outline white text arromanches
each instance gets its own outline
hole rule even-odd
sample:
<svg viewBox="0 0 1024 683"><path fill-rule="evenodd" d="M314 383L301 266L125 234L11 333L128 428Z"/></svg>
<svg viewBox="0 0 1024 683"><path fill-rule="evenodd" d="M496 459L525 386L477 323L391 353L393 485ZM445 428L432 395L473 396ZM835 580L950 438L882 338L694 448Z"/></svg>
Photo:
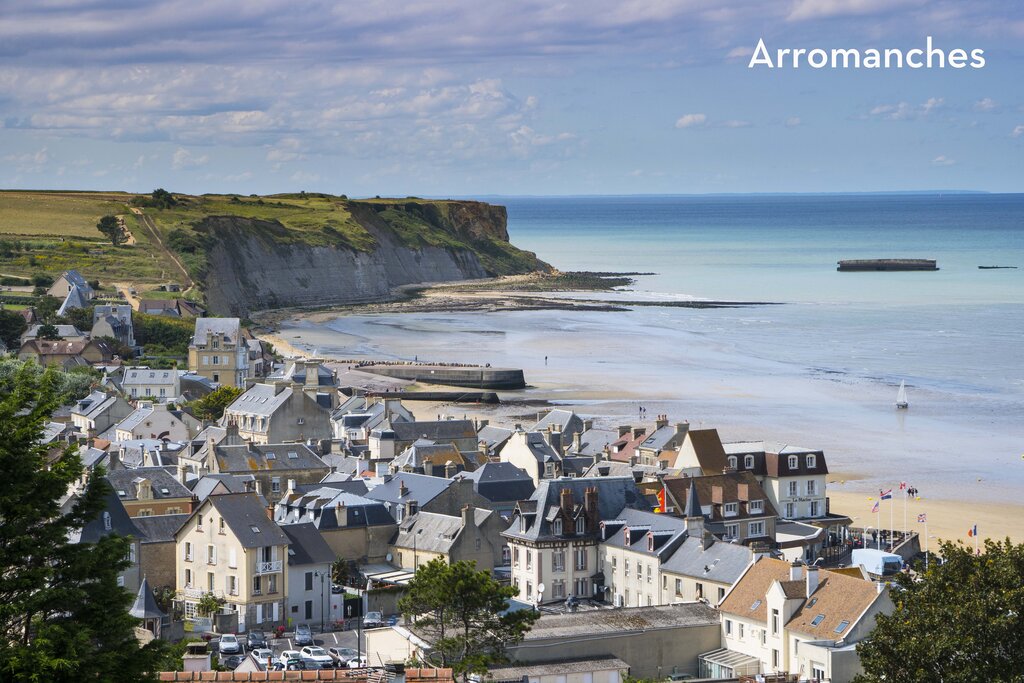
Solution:
<svg viewBox="0 0 1024 683"><path fill-rule="evenodd" d="M947 51L933 46L933 37L927 36L924 47L905 50L892 48L882 49L870 48L866 49L844 48L825 49L784 48L776 49L774 55L768 50L763 38L760 38L747 67L753 69L757 67L798 69L804 66L814 69L830 68L835 69L876 69L905 68L918 69L947 68L961 69L967 67L978 69L985 67L984 49L965 50L957 48Z"/></svg>

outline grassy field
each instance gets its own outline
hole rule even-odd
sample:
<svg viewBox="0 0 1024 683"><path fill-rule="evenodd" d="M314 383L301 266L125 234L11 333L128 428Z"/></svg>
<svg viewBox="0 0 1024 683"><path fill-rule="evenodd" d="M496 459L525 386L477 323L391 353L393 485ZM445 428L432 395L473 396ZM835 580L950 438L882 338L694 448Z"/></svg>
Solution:
<svg viewBox="0 0 1024 683"><path fill-rule="evenodd" d="M126 204L133 195L108 193L61 193L0 191L0 234L31 237L39 236L83 237L100 239L102 235L94 228L100 217L111 214L115 215L127 213Z"/></svg>

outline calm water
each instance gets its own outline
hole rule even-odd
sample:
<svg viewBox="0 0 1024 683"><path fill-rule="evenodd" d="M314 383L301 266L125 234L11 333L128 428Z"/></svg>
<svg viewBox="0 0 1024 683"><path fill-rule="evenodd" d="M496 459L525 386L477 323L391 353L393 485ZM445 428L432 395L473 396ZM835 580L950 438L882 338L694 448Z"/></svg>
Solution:
<svg viewBox="0 0 1024 683"><path fill-rule="evenodd" d="M636 419L638 407L718 428L726 439L764 439L824 448L832 470L863 475L863 490L907 478L937 495L1019 502L1024 486L1024 195L948 195L944 196L850 196L688 197L507 199L511 240L564 270L646 271L631 292L606 298L701 298L784 302L777 306L714 310L642 308L620 313L515 312L352 316L320 326L296 322L281 333L336 355L471 361L523 367L535 388L528 395L565 402L609 425ZM940 262L938 273L837 273L840 258L932 257ZM896 412L892 404L901 378L910 386L911 410ZM1018 265L1019 270L978 270L978 265Z"/></svg>

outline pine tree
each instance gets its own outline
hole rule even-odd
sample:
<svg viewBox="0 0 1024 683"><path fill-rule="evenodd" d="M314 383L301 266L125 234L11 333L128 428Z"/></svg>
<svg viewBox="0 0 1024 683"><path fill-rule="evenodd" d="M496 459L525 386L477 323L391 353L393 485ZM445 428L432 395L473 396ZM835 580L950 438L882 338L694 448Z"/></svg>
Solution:
<svg viewBox="0 0 1024 683"><path fill-rule="evenodd" d="M127 239L128 235L124 227L114 215L106 215L99 220L96 226L97 230L111 241L112 245L116 247L124 243Z"/></svg>
<svg viewBox="0 0 1024 683"><path fill-rule="evenodd" d="M127 681L152 680L166 648L159 640L141 648L133 633L138 621L126 613L134 597L117 584L118 573L127 567L128 540L111 535L93 544L70 543L68 535L102 513L110 489L101 472L94 473L80 498L69 513L61 513L60 500L84 472L76 448L68 448L53 460L47 447L39 444L43 426L60 403L62 380L54 369L41 372L29 363L19 368L10 391L0 399L0 493L0 680L27 681Z"/></svg>

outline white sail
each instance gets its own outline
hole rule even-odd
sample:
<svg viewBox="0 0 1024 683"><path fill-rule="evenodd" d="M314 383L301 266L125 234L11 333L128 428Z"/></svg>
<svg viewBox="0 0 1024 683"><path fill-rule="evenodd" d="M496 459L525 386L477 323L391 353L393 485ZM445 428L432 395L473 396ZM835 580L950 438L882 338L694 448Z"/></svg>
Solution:
<svg viewBox="0 0 1024 683"><path fill-rule="evenodd" d="M905 386L905 381L901 380L901 383L898 392L897 396L896 403L897 408L907 408L908 406L907 394Z"/></svg>

